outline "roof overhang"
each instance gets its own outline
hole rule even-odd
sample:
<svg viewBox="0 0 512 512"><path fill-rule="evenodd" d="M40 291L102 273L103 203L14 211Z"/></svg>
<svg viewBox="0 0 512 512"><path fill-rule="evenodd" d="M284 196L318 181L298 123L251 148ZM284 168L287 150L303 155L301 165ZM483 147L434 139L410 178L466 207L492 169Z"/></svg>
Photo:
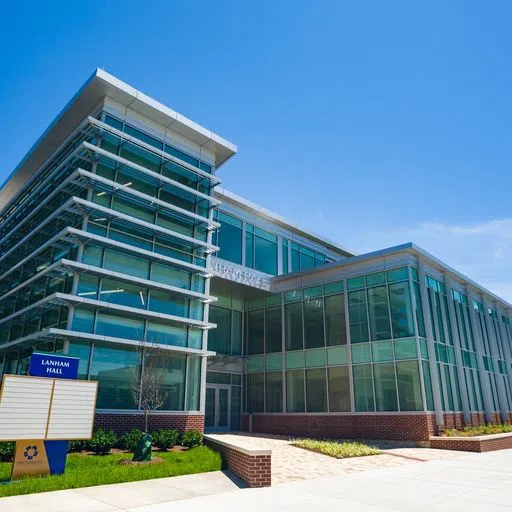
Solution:
<svg viewBox="0 0 512 512"><path fill-rule="evenodd" d="M224 204L228 203L232 203L242 208L252 212L256 215L269 221L285 228L315 242L344 257L351 257L355 255L354 252L339 244L323 236L306 229L280 215L260 206L245 198L231 192L221 187L216 187L214 191L214 196L219 198Z"/></svg>
<svg viewBox="0 0 512 512"><path fill-rule="evenodd" d="M119 103L192 141L201 147L211 151L215 156L215 164L217 168L236 153L237 149L235 145L146 95L101 69L95 71L63 109L34 144L0 189L0 209L6 206L32 175L43 165L74 130L83 119L94 111L102 102L104 97L111 97Z"/></svg>
<svg viewBox="0 0 512 512"><path fill-rule="evenodd" d="M274 277L272 280L273 292L276 284L280 284L289 280L293 282L299 279L309 275L332 271L334 269L345 269L375 260L392 257L401 254L408 254L421 258L433 268L437 269L441 274L448 273L457 282L476 291L479 294L485 296L490 300L501 304L502 307L512 309L512 304L497 295L447 264L412 242L403 244L347 258L337 262L330 263L311 269Z"/></svg>

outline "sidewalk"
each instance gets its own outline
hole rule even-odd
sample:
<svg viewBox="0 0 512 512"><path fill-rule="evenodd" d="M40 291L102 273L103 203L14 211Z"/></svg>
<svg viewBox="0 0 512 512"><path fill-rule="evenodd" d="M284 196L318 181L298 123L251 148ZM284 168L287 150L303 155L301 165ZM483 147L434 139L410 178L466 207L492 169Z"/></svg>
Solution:
<svg viewBox="0 0 512 512"><path fill-rule="evenodd" d="M466 454L462 456L340 475L291 482L268 488L242 489L223 472L210 473L31 495L0 499L0 512L111 512L115 511L138 512L227 512L241 510L248 512L280 511L285 512L350 510L360 512L429 512L512 511L512 449L482 454Z"/></svg>
<svg viewBox="0 0 512 512"><path fill-rule="evenodd" d="M43 493L0 498L0 512L103 512L124 511L130 508L154 504L163 503L168 507L170 502L214 494L228 492L239 489L243 484L235 477L227 472L217 471L215 472L156 479L66 490Z"/></svg>
<svg viewBox="0 0 512 512"><path fill-rule="evenodd" d="M325 511L384 512L429 512L484 511L503 512L512 510L512 449L482 454L472 454L461 457L368 471L339 476L332 476L287 483L268 488L248 489L172 503L129 509L129 512L229 512L233 511L256 512L274 511L285 512L321 512Z"/></svg>

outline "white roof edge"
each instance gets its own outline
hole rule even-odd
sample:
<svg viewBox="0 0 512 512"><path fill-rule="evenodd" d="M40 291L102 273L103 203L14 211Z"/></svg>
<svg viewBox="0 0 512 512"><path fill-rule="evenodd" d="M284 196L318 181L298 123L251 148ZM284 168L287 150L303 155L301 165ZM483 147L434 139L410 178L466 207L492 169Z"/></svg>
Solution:
<svg viewBox="0 0 512 512"><path fill-rule="evenodd" d="M213 152L217 155L215 164L218 168L237 152L237 146L234 144L148 96L98 67L87 79L51 122L29 149L14 169L0 186L0 210L7 206L23 186L52 155L83 119L84 115L89 115L91 109L97 106L103 97L108 96L104 91L110 87L127 96L127 103L131 105L137 102L146 109L154 110L155 114L169 121L168 127L179 132L180 126L184 131L184 136L190 138L197 137L195 141L200 146L209 145Z"/></svg>
<svg viewBox="0 0 512 512"><path fill-rule="evenodd" d="M512 309L512 304L508 302L491 291L455 269L419 246L411 242L406 243L350 257L340 261L330 263L311 269L274 277L272 282L284 281L308 274L318 273L338 267L354 265L376 258L389 256L401 252L413 252L426 259L443 270L453 275L459 281L464 283L475 290L480 294L486 295L494 301L501 303L506 308Z"/></svg>
<svg viewBox="0 0 512 512"><path fill-rule="evenodd" d="M97 77L105 81L128 94L137 100L153 108L173 120L178 121L182 124L190 128L194 131L223 146L234 153L237 153L237 146L229 141L223 138L199 124L186 117L138 90L102 69L97 68L91 78Z"/></svg>
<svg viewBox="0 0 512 512"><path fill-rule="evenodd" d="M299 232L305 236L318 242L323 245L326 245L335 252L341 252L344 256L351 257L357 254L343 246L323 236L301 227L297 224L245 198L227 190L221 187L214 188L214 195L218 195L226 199L236 203L247 209L251 210L259 215L293 230Z"/></svg>

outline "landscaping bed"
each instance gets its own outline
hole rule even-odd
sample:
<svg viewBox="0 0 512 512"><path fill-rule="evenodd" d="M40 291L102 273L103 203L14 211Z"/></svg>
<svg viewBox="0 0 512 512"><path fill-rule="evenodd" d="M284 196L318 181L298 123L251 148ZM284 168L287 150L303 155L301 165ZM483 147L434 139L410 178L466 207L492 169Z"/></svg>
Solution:
<svg viewBox="0 0 512 512"><path fill-rule="evenodd" d="M18 481L0 486L0 496L9 496L117 483L167 477L220 470L222 463L220 454L205 446L201 446L182 451L162 452L154 453L160 458L164 459L162 463L154 464L124 465L118 462L122 459L131 458L131 454L127 452L103 455L90 455L83 453L73 453L68 455L65 474L45 477L28 477ZM11 472L12 462L0 463L0 480L8 482Z"/></svg>
<svg viewBox="0 0 512 512"><path fill-rule="evenodd" d="M512 449L512 426L506 422L505 424L493 425L491 424L473 427L465 427L462 429L449 429L444 432L444 435L430 437L430 444L431 448L474 452L482 452L493 451L503 449Z"/></svg>
<svg viewBox="0 0 512 512"><path fill-rule="evenodd" d="M495 425L491 424L469 427L464 427L461 429L449 429L445 430L444 435L448 437L452 437L456 436L461 437L470 437L477 436L490 435L504 433L512 433L512 425L507 423Z"/></svg>
<svg viewBox="0 0 512 512"><path fill-rule="evenodd" d="M291 445L301 448L336 458L345 458L377 455L381 453L379 449L360 442L350 441L335 441L327 440L305 439L300 439L292 442Z"/></svg>

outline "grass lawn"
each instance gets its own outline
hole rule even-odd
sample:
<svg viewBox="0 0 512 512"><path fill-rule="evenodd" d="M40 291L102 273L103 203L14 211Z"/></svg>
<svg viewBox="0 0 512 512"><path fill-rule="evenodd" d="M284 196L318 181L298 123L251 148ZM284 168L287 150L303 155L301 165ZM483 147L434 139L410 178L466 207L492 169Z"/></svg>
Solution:
<svg viewBox="0 0 512 512"><path fill-rule="evenodd" d="M446 436L461 436L470 437L475 436L496 434L503 433L508 433L512 432L512 425L506 423L496 425L490 424L473 427L465 427L461 430L453 429L448 429L444 432Z"/></svg>
<svg viewBox="0 0 512 512"><path fill-rule="evenodd" d="M9 496L99 485L158 478L213 471L221 470L221 455L209 448L204 446L183 451L175 452L153 452L154 456L162 458L166 461L158 464L138 465L120 465L117 461L121 459L131 458L132 454L127 453L107 455L96 455L68 454L65 474L56 476L26 478L8 485L0 485L0 496ZM11 471L12 463L0 463L0 481L9 480Z"/></svg>
<svg viewBox="0 0 512 512"><path fill-rule="evenodd" d="M343 442L309 439L300 439L292 442L292 445L298 447L333 457L338 458L345 458L367 456L380 454L380 450L360 442L345 441Z"/></svg>

